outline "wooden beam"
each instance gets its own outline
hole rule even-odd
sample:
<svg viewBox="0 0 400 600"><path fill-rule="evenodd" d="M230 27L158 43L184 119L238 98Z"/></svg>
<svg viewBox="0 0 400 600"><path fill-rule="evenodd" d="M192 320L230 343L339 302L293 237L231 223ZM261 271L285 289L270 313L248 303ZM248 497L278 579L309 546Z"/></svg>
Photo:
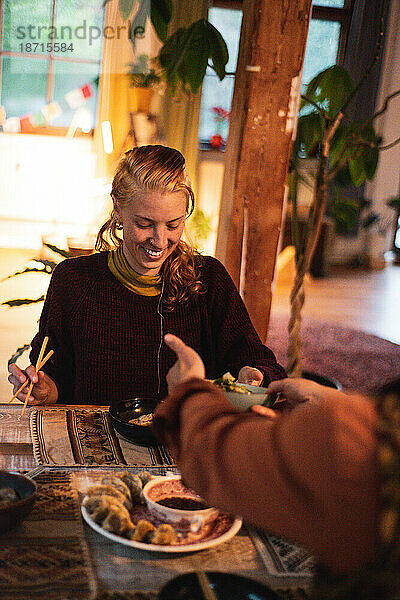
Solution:
<svg viewBox="0 0 400 600"><path fill-rule="evenodd" d="M232 105L230 130L225 161L225 170L216 253L227 268L240 291L261 339L266 340L271 302L271 290L281 223L287 173L296 118L302 71L312 0L243 0L243 18L236 79Z"/></svg>

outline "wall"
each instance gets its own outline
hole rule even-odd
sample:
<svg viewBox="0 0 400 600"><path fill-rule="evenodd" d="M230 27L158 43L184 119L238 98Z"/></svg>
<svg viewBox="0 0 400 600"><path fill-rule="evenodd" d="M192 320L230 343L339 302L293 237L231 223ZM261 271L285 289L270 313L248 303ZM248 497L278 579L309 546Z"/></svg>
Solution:
<svg viewBox="0 0 400 600"><path fill-rule="evenodd" d="M79 237L95 230L104 213L104 186L102 181L95 178L95 157L92 151L92 140L88 138L67 139L66 137L1 133L0 141L0 248L40 248L42 244L42 236L67 237Z"/></svg>
<svg viewBox="0 0 400 600"><path fill-rule="evenodd" d="M366 186L366 196L373 199L374 210L381 215L381 224L392 224L394 220L393 211L387 208L385 203L388 198L400 195L400 143L398 145L381 153L378 169L375 178ZM378 96L378 109L382 107L386 97L395 91L400 89L400 38L399 34L400 12L400 0L392 0L388 26L388 35L385 48L382 79L381 78ZM390 103L387 111L376 120L377 132L383 137L383 144L388 144L400 137L400 96L396 96ZM393 238L393 227L388 227L387 231L379 232L378 227L369 232L367 241L368 247L367 251L371 266L377 268L385 266L383 252L390 249Z"/></svg>

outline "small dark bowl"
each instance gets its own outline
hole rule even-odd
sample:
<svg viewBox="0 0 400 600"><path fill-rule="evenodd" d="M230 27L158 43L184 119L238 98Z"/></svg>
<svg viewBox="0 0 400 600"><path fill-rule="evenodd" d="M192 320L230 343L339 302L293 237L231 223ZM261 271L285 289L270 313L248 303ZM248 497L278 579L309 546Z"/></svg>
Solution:
<svg viewBox="0 0 400 600"><path fill-rule="evenodd" d="M19 473L2 470L0 470L0 488L13 488L19 496L19 500L4 503L0 502L0 533L6 532L18 526L29 514L32 510L37 496L37 487L35 482L31 479Z"/></svg>
<svg viewBox="0 0 400 600"><path fill-rule="evenodd" d="M210 585L219 600L279 600L280 596L274 591L255 580L232 573L217 572L207 571L206 574ZM203 600L205 596L202 591L196 573L189 572L178 576L169 581L160 591L157 600Z"/></svg>
<svg viewBox="0 0 400 600"><path fill-rule="evenodd" d="M139 445L146 446L156 445L157 441L152 432L150 425L142 425L129 423L129 420L138 418L144 415L153 413L160 400L153 398L135 398L120 402L110 406L109 411L112 423L116 431L129 441Z"/></svg>

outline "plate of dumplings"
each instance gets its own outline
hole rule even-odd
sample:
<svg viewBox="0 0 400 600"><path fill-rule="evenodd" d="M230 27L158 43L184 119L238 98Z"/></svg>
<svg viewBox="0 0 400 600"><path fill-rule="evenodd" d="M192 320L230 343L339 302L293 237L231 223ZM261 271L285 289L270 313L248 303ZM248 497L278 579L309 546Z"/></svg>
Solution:
<svg viewBox="0 0 400 600"><path fill-rule="evenodd" d="M199 530L195 531L189 528L180 529L170 523L161 520L148 509L142 492L144 485L154 477L145 470L136 474L126 471L104 476L100 483L88 488L82 502L81 509L82 515L87 524L98 533L117 543L144 550L168 553L177 553L198 551L216 546L227 541L236 535L242 524L242 519L219 511L214 519L203 524Z"/></svg>

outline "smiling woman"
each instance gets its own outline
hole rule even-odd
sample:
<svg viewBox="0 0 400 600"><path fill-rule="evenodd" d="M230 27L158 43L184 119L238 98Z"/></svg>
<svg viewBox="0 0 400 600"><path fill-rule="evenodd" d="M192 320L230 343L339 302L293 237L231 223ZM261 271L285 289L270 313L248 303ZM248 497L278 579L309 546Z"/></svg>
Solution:
<svg viewBox="0 0 400 600"><path fill-rule="evenodd" d="M35 363L44 337L48 336L54 355L38 374L32 364L24 372L15 365L10 366L10 381L16 390L28 375L34 383L30 404L44 404L55 402L78 404L114 404L137 397L161 399L167 392L166 374L174 361L174 355L164 342L164 333L175 333L198 351L205 363L207 377L214 379L229 370L240 382L259 385L284 376L284 370L278 365L272 352L262 344L252 325L245 307L231 279L221 263L212 257L203 256L181 239L186 218L193 212L194 196L186 175L184 157L176 150L162 146L142 146L126 152L118 167L112 185L113 211L99 231L96 246L98 253L65 260L54 271L40 321L39 330L32 343L31 360ZM22 391L18 398L24 401L26 396Z"/></svg>

